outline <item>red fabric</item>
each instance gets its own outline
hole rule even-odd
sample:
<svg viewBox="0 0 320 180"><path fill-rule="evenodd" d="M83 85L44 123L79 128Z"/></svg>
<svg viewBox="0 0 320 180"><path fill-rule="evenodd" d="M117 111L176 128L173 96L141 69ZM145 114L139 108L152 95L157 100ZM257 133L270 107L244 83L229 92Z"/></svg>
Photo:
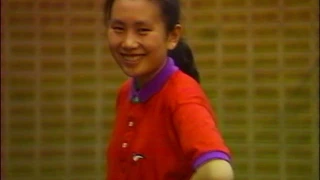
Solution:
<svg viewBox="0 0 320 180"><path fill-rule="evenodd" d="M202 154L209 151L217 150L230 153L224 142L217 127L215 117L209 102L206 97L201 88L194 80L180 71L176 71L170 78L161 90L144 103L139 103L135 104L129 101L130 82L126 82L120 89L117 100L116 115L115 125L107 153L107 180L114 180L185 180L190 179L194 171L192 165L196 159ZM123 143L128 143L126 144L123 148ZM135 155L138 154L139 158Z"/></svg>

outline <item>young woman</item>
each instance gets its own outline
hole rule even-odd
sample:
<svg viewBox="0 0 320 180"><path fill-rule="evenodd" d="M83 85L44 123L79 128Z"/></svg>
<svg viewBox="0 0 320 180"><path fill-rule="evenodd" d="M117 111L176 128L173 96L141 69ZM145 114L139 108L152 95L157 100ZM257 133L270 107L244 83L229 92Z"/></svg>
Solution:
<svg viewBox="0 0 320 180"><path fill-rule="evenodd" d="M200 86L198 73L194 64L191 49L180 39L182 28L179 23L180 7L178 0L107 0L104 9L108 32L108 41L110 50L114 59L125 74L130 77L119 89L116 104L116 116L115 125L107 153L107 180L114 180L199 180L233 180L233 173L230 163L230 154L217 127L215 117L208 100Z"/></svg>

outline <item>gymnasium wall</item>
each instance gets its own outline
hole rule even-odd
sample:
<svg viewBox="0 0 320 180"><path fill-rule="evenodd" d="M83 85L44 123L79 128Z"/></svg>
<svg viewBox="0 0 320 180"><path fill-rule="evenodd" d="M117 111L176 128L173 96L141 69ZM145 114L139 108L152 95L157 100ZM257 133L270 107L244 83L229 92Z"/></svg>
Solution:
<svg viewBox="0 0 320 180"><path fill-rule="evenodd" d="M201 73L202 85L215 107L222 133L233 152L233 164L237 180L315 180L319 178L319 34L319 5L317 0L183 0L183 23L185 27L185 37L192 47ZM113 61L108 51L102 14L102 0L1 0L1 166L1 177L7 180L92 180L103 179L105 175L105 148L108 143L114 115L114 102L117 88L126 78Z"/></svg>

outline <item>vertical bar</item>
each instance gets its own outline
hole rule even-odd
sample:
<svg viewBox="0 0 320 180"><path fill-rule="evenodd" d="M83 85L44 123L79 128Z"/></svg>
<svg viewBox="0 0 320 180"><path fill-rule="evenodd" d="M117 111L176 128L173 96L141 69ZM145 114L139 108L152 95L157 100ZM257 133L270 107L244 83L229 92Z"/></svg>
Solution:
<svg viewBox="0 0 320 180"><path fill-rule="evenodd" d="M312 168L313 176L314 179L319 179L319 60L320 62L319 53L319 15L320 17L319 10L319 1L315 0L313 0L311 4L313 11L311 12L312 18L310 23L312 32L313 32L310 38L309 36L310 47L312 48L310 56L311 60L311 67L312 78L315 82L312 81L311 87L312 91L312 97L314 97L311 103L312 110L311 111L313 120L312 125L312 149L314 149L313 156ZM317 84L313 88L313 83Z"/></svg>
<svg viewBox="0 0 320 180"><path fill-rule="evenodd" d="M286 171L287 173L286 164L287 164L286 159L286 134L287 136L285 124L286 123L285 108L285 90L284 69L285 71L284 58L285 53L284 50L284 30L285 26L284 17L285 6L283 0L279 0L278 4L279 8L279 24L278 29L279 27L278 36L278 52L277 56L278 62L279 82L278 86L279 98L279 114L278 118L280 122L279 121L280 128L279 126L280 134L280 147L279 145L280 151L279 165L280 169L280 179L287 179Z"/></svg>
<svg viewBox="0 0 320 180"><path fill-rule="evenodd" d="M215 71L217 79L216 86L217 87L223 87L222 76L223 71L222 67L223 59L223 38L222 33L221 31L217 33L217 35L215 44L216 46L216 57L217 68ZM223 92L222 88L217 88L217 98L215 103L217 104L216 107L217 112L216 112L219 118L219 125L223 130L223 124L220 123L224 117L223 102L224 98L223 97ZM222 27L223 23L221 18L222 8L222 1L224 0L217 0L217 5L216 12L215 12L217 15L217 27Z"/></svg>
<svg viewBox="0 0 320 180"><path fill-rule="evenodd" d="M103 77L102 73L103 71L102 67L103 55L103 47L102 43L105 41L101 38L102 33L104 32L104 28L103 23L102 21L96 21L95 28L96 32L95 33L95 43L96 41L95 48L96 52L95 53L95 68L97 81L96 82L96 98L95 109L96 107L95 116L95 129L96 135L95 133L96 139L95 161L96 166L95 168L97 177L95 178L98 179L103 179L103 173L101 169L102 162L104 162L104 154L103 152L105 144L105 140L101 138L106 136L103 135L105 132L103 128L103 120L106 120L103 116ZM99 2L95 2L95 11L97 12L102 11L101 7ZM97 17L102 13L96 13ZM96 18L99 19L103 19L98 17Z"/></svg>
<svg viewBox="0 0 320 180"><path fill-rule="evenodd" d="M248 179L256 179L254 175L255 175L255 164L257 160L256 159L254 146L255 140L255 136L254 127L255 129L254 120L254 107L253 109L254 101L254 88L255 90L254 83L254 46L253 31L252 12L254 7L253 6L251 0L247 0L247 25L247 57L248 61L247 65L249 73L248 77L248 84L247 88L248 92L248 98L246 104L247 107L248 105L247 115L248 119L247 134L248 132L247 141L247 145L249 153L248 168Z"/></svg>
<svg viewBox="0 0 320 180"><path fill-rule="evenodd" d="M1 37L1 179L4 178L4 179L9 178L7 175L10 170L9 161L10 161L9 150L11 136L10 131L9 119L10 119L9 103L9 99L8 80L8 74L5 72L9 71L8 66L8 61L10 46L10 42L8 39L9 35L8 30L8 17L7 13L8 5L8 1L1 0Z"/></svg>
<svg viewBox="0 0 320 180"><path fill-rule="evenodd" d="M66 50L65 58L66 70L65 75L66 79L65 94L66 92L65 105L65 127L66 125L65 132L65 169L66 173L65 180L67 180L72 179L71 168L71 148L72 144L71 139L71 133L72 127L71 129L72 109L72 98L71 100L72 92L72 77L71 56L71 43L72 43L70 39L71 34L70 29L71 9L71 2L67 0L66 4L65 21L65 31L66 37L65 35L66 40L64 45Z"/></svg>
<svg viewBox="0 0 320 180"><path fill-rule="evenodd" d="M192 16L192 12L193 12L191 8L191 1L193 0L184 0L188 2L184 3L186 4L186 7L184 7L185 21L183 25L181 26L185 27L191 27L190 24L191 24ZM188 31L187 34L189 33ZM184 28L186 29L188 28Z"/></svg>
<svg viewBox="0 0 320 180"><path fill-rule="evenodd" d="M41 69L40 65L41 61L41 43L40 36L41 32L39 12L40 11L39 4L40 4L39 0L37 0L34 8L33 15L37 17L36 20L35 26L36 26L34 30L36 31L35 35L36 47L36 53L34 58L35 60L35 73L36 77L35 94L35 117L36 115L35 124L35 154L35 179L41 179L41 154L40 156L41 150L41 120L41 83Z"/></svg>

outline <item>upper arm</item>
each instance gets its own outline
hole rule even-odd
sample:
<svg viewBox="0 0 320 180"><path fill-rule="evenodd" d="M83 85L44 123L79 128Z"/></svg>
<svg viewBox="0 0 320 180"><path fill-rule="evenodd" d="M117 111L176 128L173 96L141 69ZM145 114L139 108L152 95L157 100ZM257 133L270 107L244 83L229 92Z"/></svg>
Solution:
<svg viewBox="0 0 320 180"><path fill-rule="evenodd" d="M229 150L225 144L221 134L217 126L214 116L208 108L200 104L194 103L189 103L185 104L181 104L174 114L174 124L178 134L181 146L185 155L191 162L195 171L193 178L193 180L201 179L224 180L233 180L233 172L231 166L229 162L230 158L229 154Z"/></svg>
<svg viewBox="0 0 320 180"><path fill-rule="evenodd" d="M174 117L173 119L175 128L179 137L180 143L184 153L188 157L194 162L198 157L204 153L212 151L220 151L229 154L229 151L225 144L220 132L217 126L213 115L208 108L202 105L195 103L180 104L174 113Z"/></svg>

